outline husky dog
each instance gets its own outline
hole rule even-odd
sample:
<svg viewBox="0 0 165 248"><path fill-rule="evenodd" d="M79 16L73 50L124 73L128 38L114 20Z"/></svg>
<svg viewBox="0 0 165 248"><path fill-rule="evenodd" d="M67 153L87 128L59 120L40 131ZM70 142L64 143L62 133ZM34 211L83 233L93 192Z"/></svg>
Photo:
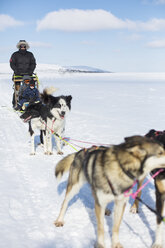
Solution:
<svg viewBox="0 0 165 248"><path fill-rule="evenodd" d="M63 154L63 153L61 149L62 144L61 137L63 136L65 128L65 123L66 115L69 110L71 110L71 103L72 97L71 95L65 96L61 96L55 97L50 94L49 95L47 90L44 90L42 94L41 93L41 98L42 102L32 104L28 106L24 113L20 116L24 121L25 122L29 122L29 132L31 136L31 154L34 155L35 153L34 134L34 130L38 128L41 132L41 143L43 140L44 148L44 153L49 155L52 154L52 137L51 133L55 135L56 146L57 150L57 154Z"/></svg>
<svg viewBox="0 0 165 248"><path fill-rule="evenodd" d="M164 171L154 178L156 199L156 209L160 217L161 216L163 215L165 196L165 169ZM157 218L157 225L155 241L152 247L153 248L163 248L163 224L162 220L158 217ZM153 129L151 129L145 136L158 141L159 142L164 146L164 150L165 148L165 131L157 131ZM137 213L138 211L139 203L140 202L136 199L130 210L133 213ZM138 182L138 188L140 188L143 182L143 180L142 180ZM158 170L155 170L150 173L153 174ZM141 195L141 190L138 195L139 198Z"/></svg>
<svg viewBox="0 0 165 248"><path fill-rule="evenodd" d="M110 147L103 147L84 149L69 155L60 161L57 165L55 170L55 174L58 179L63 175L63 173L69 170L69 178L65 197L59 215L54 224L58 227L64 225L64 216L69 202L74 195L78 193L82 185L87 181L91 186L91 187L95 201L95 210L97 222L97 242L95 247L100 248L105 248L104 239L104 215L107 204L112 201L115 201L114 216L114 222L112 234L112 248L123 248L119 241L119 229L126 203L128 199L124 196L124 192L130 188L135 180L143 180L147 174L154 169L161 168L165 168L165 152L161 144L160 144L155 141L143 136L133 136L131 137L125 138L125 142L118 145L114 145Z"/></svg>

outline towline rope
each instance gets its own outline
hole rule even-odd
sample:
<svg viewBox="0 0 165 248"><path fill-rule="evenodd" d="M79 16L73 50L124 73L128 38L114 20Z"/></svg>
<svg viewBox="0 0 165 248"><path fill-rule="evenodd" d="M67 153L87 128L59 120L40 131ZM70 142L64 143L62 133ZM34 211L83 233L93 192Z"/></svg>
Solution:
<svg viewBox="0 0 165 248"><path fill-rule="evenodd" d="M40 120L45 126L47 128L51 131L51 133L58 137L59 139L63 141L68 145L74 149L76 151L78 151L76 148L63 138L53 130L53 127L55 120L52 121L52 128L48 127L48 126L45 122Z"/></svg>
<svg viewBox="0 0 165 248"><path fill-rule="evenodd" d="M89 144L99 146L107 146L108 147L112 145L113 144L107 144L97 143L85 141L74 139L73 139L69 137L64 137L64 139L74 141L80 143Z"/></svg>
<svg viewBox="0 0 165 248"><path fill-rule="evenodd" d="M89 142L82 141L80 140L72 139L69 137L65 137L63 138L53 130L53 126L55 121L56 120L52 121L52 128L48 127L48 126L45 122L41 121L45 126L47 128L51 131L51 133L58 137L59 139L63 141L68 145L74 149L75 151L79 151L73 146L76 146L82 149L85 148L71 142L68 142L68 140L71 141L69 140L82 143L90 144L98 146L100 145L101 146L106 146L108 147L112 145L110 144L104 144Z"/></svg>

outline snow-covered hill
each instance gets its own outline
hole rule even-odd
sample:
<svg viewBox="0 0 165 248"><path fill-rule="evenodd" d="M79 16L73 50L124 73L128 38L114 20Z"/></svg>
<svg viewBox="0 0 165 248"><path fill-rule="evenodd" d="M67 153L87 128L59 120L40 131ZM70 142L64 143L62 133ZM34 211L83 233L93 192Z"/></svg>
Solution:
<svg viewBox="0 0 165 248"><path fill-rule="evenodd" d="M67 71L70 72L79 72L94 73L109 73L109 71L102 70L100 69L87 66L66 66L62 67Z"/></svg>

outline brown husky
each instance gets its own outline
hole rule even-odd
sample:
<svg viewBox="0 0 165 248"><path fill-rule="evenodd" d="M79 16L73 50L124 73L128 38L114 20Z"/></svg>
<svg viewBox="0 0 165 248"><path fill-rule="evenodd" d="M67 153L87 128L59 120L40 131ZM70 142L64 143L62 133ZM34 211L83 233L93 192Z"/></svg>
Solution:
<svg viewBox="0 0 165 248"><path fill-rule="evenodd" d="M64 216L69 202L73 197L74 195L78 193L82 185L87 181L91 186L95 202L95 210L97 222L97 242L95 247L100 248L105 248L104 239L104 215L107 204L112 201L115 201L114 214L114 223L112 233L112 248L123 248L119 241L119 229L126 203L128 199L124 197L124 192L131 187L133 183L136 179L140 180L144 179L147 174L154 169L161 168L165 168L165 152L162 145L151 139L141 136L133 136L131 137L125 138L125 142L121 144L108 147L98 147L97 149L93 147L86 150L83 149L76 153L69 155L63 159L57 164L55 172L56 177L59 178L63 175L63 173L69 170L69 178L65 197L58 217L54 224L58 227L64 225Z"/></svg>
<svg viewBox="0 0 165 248"><path fill-rule="evenodd" d="M162 216L165 204L165 170L162 172L154 178L155 189L156 201L156 210L159 216ZM159 217L157 217L157 224L155 236L155 240L153 245L152 248L163 248L163 222L161 218ZM164 146L164 150L165 148L165 131L157 131L153 129L151 129L145 136L151 139L157 140L159 142ZM137 213L138 211L139 205L139 201L136 199L133 204L130 211L133 213ZM143 182L143 180L142 180L138 182L138 187L136 188L140 188ZM138 195L139 199L141 195L141 190ZM153 174L158 170L155 170L150 173Z"/></svg>

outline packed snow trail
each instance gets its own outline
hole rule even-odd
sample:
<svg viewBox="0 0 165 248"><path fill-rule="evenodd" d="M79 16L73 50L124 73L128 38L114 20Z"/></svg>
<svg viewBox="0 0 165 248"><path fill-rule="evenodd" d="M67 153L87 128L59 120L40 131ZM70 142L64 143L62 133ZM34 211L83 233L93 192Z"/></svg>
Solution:
<svg viewBox="0 0 165 248"><path fill-rule="evenodd" d="M0 122L1 126L0 133L0 197L1 201L0 208L0 248L92 248L96 240L96 222L93 199L90 188L87 184L81 189L79 194L72 199L65 217L65 225L61 228L56 228L53 224L58 215L64 196L66 187L67 173L63 178L61 182L57 182L54 173L55 165L63 156L57 155L55 149L53 156L47 156L43 154L43 147L37 146L36 156L30 156L30 138L28 132L28 125L22 122L17 113L11 109L12 89L11 74L0 76ZM84 140L96 143L115 144L122 142L124 137L130 135L146 133L150 128L154 128L158 130L164 130L164 111L165 101L164 96L165 86L161 83L137 83L115 82L107 75L89 75L67 75L52 75L51 73L50 78L40 78L41 84L40 89L52 85L60 89L54 95L71 94L73 98L71 112L67 117L66 130L66 137L72 137L79 140ZM127 206L120 229L120 240L124 247L129 248L149 248L153 242L156 219L154 215L144 206L140 206L140 215L134 215L129 212L131 204L131 199ZM143 198L151 207L155 206L154 186L152 181L143 191ZM106 247L110 247L111 239L113 215L109 217L105 217L105 239ZM68 146L64 146L64 156L75 151ZM158 118L153 117L152 109L160 111L157 114ZM35 142L39 144L39 133L37 133ZM113 203L108 206L113 210ZM91 145L83 144L86 147Z"/></svg>

